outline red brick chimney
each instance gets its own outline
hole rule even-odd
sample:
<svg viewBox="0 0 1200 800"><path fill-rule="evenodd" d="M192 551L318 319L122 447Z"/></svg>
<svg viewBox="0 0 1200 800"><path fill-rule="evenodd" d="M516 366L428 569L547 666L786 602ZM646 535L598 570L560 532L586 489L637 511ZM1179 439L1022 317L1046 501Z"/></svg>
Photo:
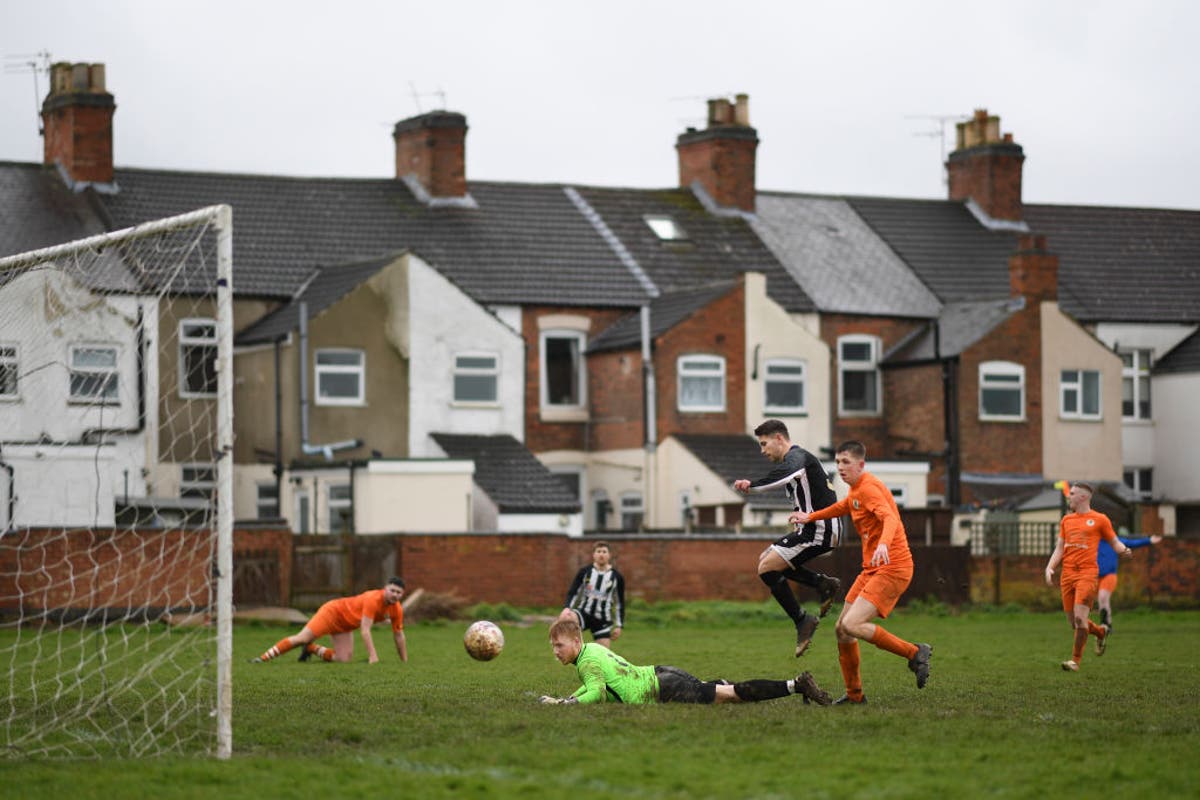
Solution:
<svg viewBox="0 0 1200 800"><path fill-rule="evenodd" d="M400 121L394 128L396 178L414 177L432 198L461 198L467 195L465 168L465 137L468 129L465 116L457 112L434 111Z"/></svg>
<svg viewBox="0 0 1200 800"><path fill-rule="evenodd" d="M755 185L756 151L759 140L755 129L749 125L748 94L738 94L734 103L722 98L708 100L708 127L703 130L690 129L677 137L677 147L679 163L679 183L682 188L689 188L696 180L719 206L736 208L751 212L755 210L756 190Z"/></svg>
<svg viewBox="0 0 1200 800"><path fill-rule="evenodd" d="M1027 298L1031 305L1041 301L1057 301L1058 256L1047 252L1045 236L1039 235L1024 235L1019 237L1017 251L1009 258L1010 284L1013 295Z"/></svg>
<svg viewBox="0 0 1200 800"><path fill-rule="evenodd" d="M60 62L52 65L50 72L50 90L42 106L44 137L44 163L49 164L58 163L74 182L112 183L113 179L113 131L112 120L115 109L114 96L105 90L105 68L103 64L75 64Z"/></svg>
<svg viewBox="0 0 1200 800"><path fill-rule="evenodd" d="M1000 134L999 116L990 116L985 109L977 109L972 119L957 124L956 149L948 156L949 200L973 199L993 220L1019 221L1023 219L1022 196L1022 170L1024 158L1022 147L1014 142L1011 133Z"/></svg>

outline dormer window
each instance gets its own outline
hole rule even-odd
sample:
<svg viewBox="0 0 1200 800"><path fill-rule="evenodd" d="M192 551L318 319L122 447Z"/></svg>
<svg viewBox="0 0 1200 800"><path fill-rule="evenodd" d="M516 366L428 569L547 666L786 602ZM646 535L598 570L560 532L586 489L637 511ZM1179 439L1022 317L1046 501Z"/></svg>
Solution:
<svg viewBox="0 0 1200 800"><path fill-rule="evenodd" d="M658 215L647 215L643 217L646 223L661 241L680 241L687 240L687 233L670 216Z"/></svg>

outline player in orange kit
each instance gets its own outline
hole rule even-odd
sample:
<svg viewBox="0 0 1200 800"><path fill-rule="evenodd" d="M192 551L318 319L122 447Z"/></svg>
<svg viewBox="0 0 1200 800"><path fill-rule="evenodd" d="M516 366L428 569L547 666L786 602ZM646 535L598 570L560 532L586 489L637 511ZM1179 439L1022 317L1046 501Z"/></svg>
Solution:
<svg viewBox="0 0 1200 800"><path fill-rule="evenodd" d="M1105 628L1090 621L1089 613L1097 595L1099 579L1097 552L1101 538L1107 540L1119 556L1131 557L1134 552L1119 540L1107 516L1091 510L1090 503L1095 488L1089 483L1078 481L1071 485L1067 499L1071 512L1063 517L1056 545L1045 568L1045 578L1047 585L1053 586L1054 570L1062 563L1060 586L1063 608L1074 630L1072 658L1060 664L1063 670L1077 672L1089 634L1097 637L1097 653L1103 653L1108 632Z"/></svg>
<svg viewBox="0 0 1200 800"><path fill-rule="evenodd" d="M917 688L924 688L929 676L932 647L928 644L916 644L900 639L871 621L874 617L886 618L910 583L913 573L913 561L899 512L891 492L878 478L865 470L866 448L861 442L848 441L838 447L835 463L839 475L851 487L847 498L813 513L794 512L789 521L802 524L812 520L830 519L849 513L863 543L862 571L846 594L845 603L836 625L840 665L847 693L834 704L867 702L862 690L858 638L904 658L916 676Z"/></svg>
<svg viewBox="0 0 1200 800"><path fill-rule="evenodd" d="M314 654L325 661L349 662L353 652L353 631L358 629L368 652L368 661L373 664L380 661L371 636L371 626L386 619L391 620L395 645L399 657L404 663L408 660L405 634L403 630L403 610L400 601L404 594L404 581L398 577L392 577L382 589L369 590L359 595L336 599L324 603L299 633L281 640L252 661L267 662L298 646L305 647L300 657L301 662ZM329 634L333 642L333 648L316 645L314 640Z"/></svg>

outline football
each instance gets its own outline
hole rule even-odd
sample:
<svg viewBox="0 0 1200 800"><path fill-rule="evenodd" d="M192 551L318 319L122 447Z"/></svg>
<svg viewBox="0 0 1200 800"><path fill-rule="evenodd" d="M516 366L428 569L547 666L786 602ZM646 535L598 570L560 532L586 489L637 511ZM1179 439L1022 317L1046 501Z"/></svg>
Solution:
<svg viewBox="0 0 1200 800"><path fill-rule="evenodd" d="M493 623L485 620L475 622L469 626L464 637L464 646L468 654L474 659L481 661L488 661L493 659L501 653L505 643L503 633L499 627Z"/></svg>

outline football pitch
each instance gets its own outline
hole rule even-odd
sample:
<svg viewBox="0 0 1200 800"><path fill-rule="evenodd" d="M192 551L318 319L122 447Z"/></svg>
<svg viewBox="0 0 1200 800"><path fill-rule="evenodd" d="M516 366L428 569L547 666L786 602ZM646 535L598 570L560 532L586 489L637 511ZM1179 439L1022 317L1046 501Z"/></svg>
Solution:
<svg viewBox="0 0 1200 800"><path fill-rule="evenodd" d="M418 623L407 626L410 663L398 662L385 626L377 626L374 637L382 663L368 666L360 640L352 664L298 663L293 652L265 665L246 662L294 629L271 626L237 626L234 635L234 756L230 761L185 757L108 761L0 760L0 794L16 798L222 797L607 798L1195 797L1200 788L1200 611L1119 611L1108 653L1097 658L1090 644L1079 673L1065 673L1058 664L1070 656L1071 633L1063 615L1012 610L951 612L934 605L897 610L886 627L900 637L934 644L932 677L921 691L902 660L867 645L861 649L867 706L806 707L796 696L757 704L713 706L539 706L539 694L566 695L576 687L574 671L553 661L543 625L503 622L507 647L493 663L473 662L460 643L467 623ZM830 613L803 659L793 659L790 625L768 604L695 603L636 607L615 649L635 664L674 664L707 679L789 678L805 668L836 697L843 693Z"/></svg>

